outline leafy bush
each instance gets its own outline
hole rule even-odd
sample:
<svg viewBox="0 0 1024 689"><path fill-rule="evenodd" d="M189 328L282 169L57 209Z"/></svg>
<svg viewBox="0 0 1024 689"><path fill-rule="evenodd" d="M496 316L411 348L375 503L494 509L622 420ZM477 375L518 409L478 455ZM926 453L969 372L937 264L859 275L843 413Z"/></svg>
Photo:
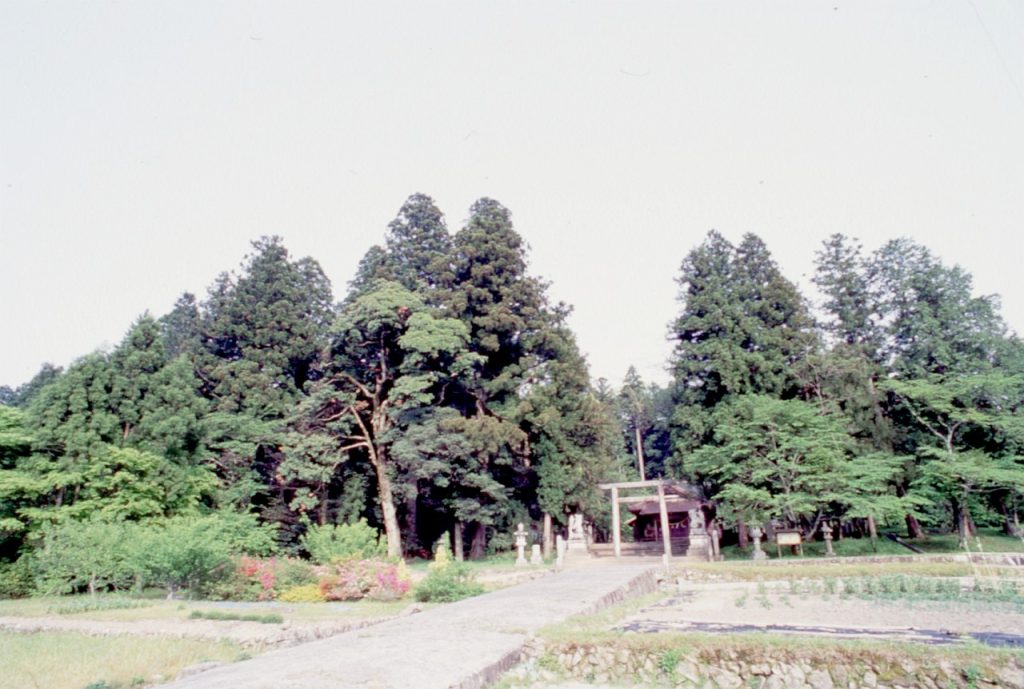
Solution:
<svg viewBox="0 0 1024 689"><path fill-rule="evenodd" d="M41 575L35 585L40 593L70 593L87 589L91 593L107 590L124 590L149 583L165 587L170 596L183 589L191 596L209 592L217 582L231 573L233 556L240 553L265 554L274 550L274 530L258 525L254 515L222 511L210 515L159 519L141 523L112 522L97 518L81 521L69 521L43 528L43 547L37 550L34 567Z"/></svg>
<svg viewBox="0 0 1024 689"><path fill-rule="evenodd" d="M294 586L283 591L278 595L278 600L291 603L304 603L323 602L325 599L317 583Z"/></svg>
<svg viewBox="0 0 1024 689"><path fill-rule="evenodd" d="M31 562L29 556L24 556L13 562L0 562L0 599L9 598L20 598L30 596L34 587L34 577Z"/></svg>
<svg viewBox="0 0 1024 689"><path fill-rule="evenodd" d="M340 561L318 568L320 576L319 589L324 599L329 601L369 599L378 600L395 600L405 595L410 587L410 579L403 563L397 564L381 558Z"/></svg>
<svg viewBox="0 0 1024 689"><path fill-rule="evenodd" d="M219 524L216 518L177 518L149 526L136 536L133 560L146 581L165 587L170 597L183 588L191 596L208 592L216 582L224 578L230 572L232 556L231 545L218 528Z"/></svg>
<svg viewBox="0 0 1024 689"><path fill-rule="evenodd" d="M414 590L414 595L417 601L451 602L483 593L485 589L476 580L465 564L452 562L447 567L429 570L427 576L417 584Z"/></svg>
<svg viewBox="0 0 1024 689"><path fill-rule="evenodd" d="M309 554L312 560L319 564L328 564L339 559L363 559L384 556L386 548L377 531L368 525L364 518L352 524L328 525L311 525L301 539L302 546Z"/></svg>
<svg viewBox="0 0 1024 689"><path fill-rule="evenodd" d="M452 561L447 545L443 542L438 545L434 560L428 567L428 575L414 588L414 596L417 601L450 602L484 593L484 587L477 582L465 564Z"/></svg>
<svg viewBox="0 0 1024 689"><path fill-rule="evenodd" d="M69 593L86 589L92 594L110 588L125 588L131 584L135 574L128 548L127 528L122 524L96 519L85 521L69 521L62 524L50 525L43 529L43 545L36 553L37 570L41 575L37 583L38 590L44 594Z"/></svg>
<svg viewBox="0 0 1024 689"><path fill-rule="evenodd" d="M275 579L275 589L279 594L287 590L304 585L317 584L317 577L310 562L297 558L288 558L278 558L276 562Z"/></svg>

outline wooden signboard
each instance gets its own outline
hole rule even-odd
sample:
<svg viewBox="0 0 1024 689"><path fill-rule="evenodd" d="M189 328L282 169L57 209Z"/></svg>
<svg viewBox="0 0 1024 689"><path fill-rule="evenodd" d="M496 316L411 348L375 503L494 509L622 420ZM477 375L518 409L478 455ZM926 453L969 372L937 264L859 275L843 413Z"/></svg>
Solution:
<svg viewBox="0 0 1024 689"><path fill-rule="evenodd" d="M778 531L776 534L776 540L778 556L781 557L781 546L793 546L803 557L802 544L802 538L800 532L796 531Z"/></svg>

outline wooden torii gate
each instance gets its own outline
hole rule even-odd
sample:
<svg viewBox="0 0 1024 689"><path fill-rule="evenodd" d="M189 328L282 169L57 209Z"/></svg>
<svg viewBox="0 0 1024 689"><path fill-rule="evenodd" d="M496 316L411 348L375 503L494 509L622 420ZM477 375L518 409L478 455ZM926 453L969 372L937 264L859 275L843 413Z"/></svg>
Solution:
<svg viewBox="0 0 1024 689"><path fill-rule="evenodd" d="M665 557L672 558L672 550L668 512L666 498L666 491L697 501L697 508L689 510L691 550L695 544L698 553L702 548L705 555L709 556L707 535L704 526L703 514L700 508L700 499L694 487L682 481L662 479L599 484L599 488L610 491L612 503L612 529L614 557L621 557L621 519L619 508L621 504L641 503L657 500L659 504L660 524ZM656 494L620 496L620 490L640 489L642 488L656 488Z"/></svg>

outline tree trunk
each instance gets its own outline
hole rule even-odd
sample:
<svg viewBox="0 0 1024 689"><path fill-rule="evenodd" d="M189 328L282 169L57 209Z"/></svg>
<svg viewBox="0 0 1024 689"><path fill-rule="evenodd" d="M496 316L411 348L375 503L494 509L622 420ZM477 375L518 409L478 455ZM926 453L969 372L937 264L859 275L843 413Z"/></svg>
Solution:
<svg viewBox="0 0 1024 689"><path fill-rule="evenodd" d="M749 545L749 537L746 525L742 520L737 522L738 544L741 550L746 550Z"/></svg>
<svg viewBox="0 0 1024 689"><path fill-rule="evenodd" d="M413 552L418 550L420 545L418 535L418 481L417 484L417 492L405 501L405 509L404 532L406 541L405 548L406 552Z"/></svg>
<svg viewBox="0 0 1024 689"><path fill-rule="evenodd" d="M867 520L868 530L870 539L874 542L878 540L878 535L876 523L872 515L868 515Z"/></svg>
<svg viewBox="0 0 1024 689"><path fill-rule="evenodd" d="M88 584L88 590L90 595L93 596L96 594L96 580L97 578L95 574L91 574Z"/></svg>
<svg viewBox="0 0 1024 689"><path fill-rule="evenodd" d="M642 440L639 427L635 425L635 445L638 464L638 468L640 479L641 481L646 480L645 475L644 455L643 452Z"/></svg>
<svg viewBox="0 0 1024 689"><path fill-rule="evenodd" d="M320 496L318 515L318 524L323 527L327 522L328 507L327 490L323 489Z"/></svg>
<svg viewBox="0 0 1024 689"><path fill-rule="evenodd" d="M923 537L923 530L918 521L912 514L905 515L905 520L907 527L908 538L913 539L918 539Z"/></svg>
<svg viewBox="0 0 1024 689"><path fill-rule="evenodd" d="M552 518L549 513L543 513L543 558L550 558L553 551L553 529Z"/></svg>
<svg viewBox="0 0 1024 689"><path fill-rule="evenodd" d="M967 501L965 500L963 508L965 525L965 535L968 537L972 537L976 536L977 530L971 513L967 505Z"/></svg>
<svg viewBox="0 0 1024 689"><path fill-rule="evenodd" d="M958 536L958 547L964 550L967 546L966 523L963 507L957 499L951 499L951 504L955 526Z"/></svg>
<svg viewBox="0 0 1024 689"><path fill-rule="evenodd" d="M480 559L484 557L486 548L486 527L483 523L477 522L473 533L469 556L471 560Z"/></svg>
<svg viewBox="0 0 1024 689"><path fill-rule="evenodd" d="M464 561L464 548L463 527L463 523L461 520L457 520L454 525L453 542L454 559L459 562Z"/></svg>
<svg viewBox="0 0 1024 689"><path fill-rule="evenodd" d="M385 532L387 543L387 556L392 557L402 557L401 531L399 526L391 482L384 457L382 448L372 448L371 458L375 471L378 484L378 494L383 515Z"/></svg>

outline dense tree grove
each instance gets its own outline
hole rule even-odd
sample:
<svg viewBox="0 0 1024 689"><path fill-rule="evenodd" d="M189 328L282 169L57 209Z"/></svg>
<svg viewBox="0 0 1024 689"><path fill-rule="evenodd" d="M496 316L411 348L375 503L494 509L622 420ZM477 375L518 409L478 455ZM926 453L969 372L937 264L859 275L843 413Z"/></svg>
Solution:
<svg viewBox="0 0 1024 689"><path fill-rule="evenodd" d="M476 557L507 545L516 521L564 523L571 510L598 511L596 487L618 460L618 430L612 406L598 400L566 319L567 307L548 302L545 283L528 273L525 243L513 227L510 212L491 198L475 202L465 227L450 235L443 214L429 197L416 193L403 204L382 243L366 253L348 291L338 302L318 263L310 258L294 259L277 236L259 239L237 272L220 274L203 300L187 293L159 320L143 314L114 351L89 354L62 371L49 365L21 389L3 388L0 420L0 560L38 556L54 533L72 544L101 534L105 524L149 525L210 518L231 524L238 515L255 517L276 534L278 549L303 554L309 530L364 519L383 532L389 556L424 553L444 534L453 535L456 554Z"/></svg>
<svg viewBox="0 0 1024 689"><path fill-rule="evenodd" d="M796 527L812 536L823 520L841 519L875 538L879 522L905 521L909 537L921 536L923 526L957 530L963 543L980 522L1001 525L1008 534L1018 533L1019 500L1024 489L1024 459L1021 455L1024 385L1018 338L1007 335L994 298L973 296L971 277L958 267L945 266L929 250L906 239L893 240L868 257L854 240L833 234L818 251L814 281L824 298L815 324L810 305L779 272L762 241L748 234L736 248L714 231L684 261L680 278L682 310L672 329L675 339L672 473L696 479L716 502L719 516L742 533L746 523Z"/></svg>
<svg viewBox="0 0 1024 689"><path fill-rule="evenodd" d="M817 252L817 308L782 274L761 238L748 233L736 246L714 231L685 258L679 275L680 310L669 326L674 343L669 386L648 383L631 367L619 388L592 380L566 320L570 308L549 302L546 283L528 272L526 246L504 205L485 197L474 204L464 227L452 234L432 198L416 193L403 204L380 244L366 252L345 295L336 295L316 260L292 258L278 237L260 238L237 272L220 274L202 300L186 292L162 318L141 315L114 349L86 355L64 370L48 365L20 389L0 388L0 563L44 562L62 552L82 551L76 574L49 573L52 587L96 589L128 575L100 559L88 562L90 545L129 535L166 560L132 568L172 588L182 584L173 558L220 562L225 555L176 552L174 534L193 534L193 543L239 542L236 552L304 554L336 524L367 524L380 531L389 557L423 553L447 534L459 559L508 547L517 521L560 525L580 510L606 530L609 520L598 482L679 476L699 484L715 505L714 518L743 541L747 524L798 527L811 536L826 520L839 520L869 537L898 523L914 538L928 528L957 531L964 540L982 523L1017 533L1024 485L1024 345L1007 333L994 298L973 295L971 277L907 239L895 239L868 256L848 237L832 235Z"/></svg>

